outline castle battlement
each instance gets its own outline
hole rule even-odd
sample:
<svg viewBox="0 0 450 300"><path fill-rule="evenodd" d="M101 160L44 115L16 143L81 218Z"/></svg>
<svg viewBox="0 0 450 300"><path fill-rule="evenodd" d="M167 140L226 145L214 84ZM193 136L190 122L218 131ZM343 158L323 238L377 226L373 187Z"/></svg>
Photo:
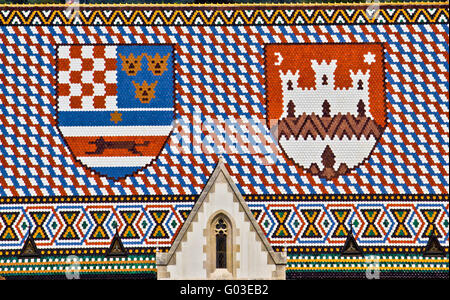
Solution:
<svg viewBox="0 0 450 300"><path fill-rule="evenodd" d="M344 114L349 113L353 115L358 115L358 104L362 101L367 109L369 106L369 88L370 70L366 70L365 74L362 70L349 70L349 75L353 84L349 87L335 87L335 71L338 65L338 60L327 61L323 60L319 62L316 60L311 60L311 66L314 72L315 85L311 88L303 88L298 86L298 81L302 75L300 70L287 70L285 73L280 69L280 77L282 84L283 106L283 117L287 116L287 105L291 100L295 106L295 114L300 115L304 113L308 114L315 113L320 115L322 112L322 106L325 100L330 104L330 114L335 115L339 113Z"/></svg>

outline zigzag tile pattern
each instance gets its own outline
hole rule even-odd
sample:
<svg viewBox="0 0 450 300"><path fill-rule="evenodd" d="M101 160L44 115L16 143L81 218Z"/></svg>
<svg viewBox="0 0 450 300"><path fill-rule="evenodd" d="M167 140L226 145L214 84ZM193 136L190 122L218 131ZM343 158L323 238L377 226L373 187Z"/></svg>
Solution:
<svg viewBox="0 0 450 300"><path fill-rule="evenodd" d="M0 250L20 250L29 234L35 239L36 245L43 249L55 249L108 248L115 233L120 231L122 241L125 246L142 248L149 247L169 247L183 224L187 215L183 212L192 210L193 202L167 203L135 203L130 202L122 204L115 203L107 204L72 204L16 205L0 205Z"/></svg>
<svg viewBox="0 0 450 300"><path fill-rule="evenodd" d="M328 7L324 9L315 7L297 8L281 10L276 7L272 9L234 8L219 10L185 9L153 9L144 7L132 9L94 9L89 7L78 10L74 8L33 10L29 9L16 10L7 7L0 12L0 25L113 25L117 26L124 25L174 25L179 26L188 25L282 25L317 24L375 24L440 23L444 24L448 23L449 12L447 6L427 7L414 6L408 7L392 7L379 5L377 12L365 8L348 6L343 8Z"/></svg>
<svg viewBox="0 0 450 300"><path fill-rule="evenodd" d="M310 246L342 246L346 239L350 227L359 245L364 246L423 246L427 244L431 224L435 224L442 245L448 248L448 205L441 203L417 203L409 202L393 203L377 201L371 201L355 203L344 202L310 201L301 202L295 201L264 201L264 203L248 202L250 208L254 213L256 219L271 244L275 246L295 247ZM430 216L433 220L430 224Z"/></svg>
<svg viewBox="0 0 450 300"><path fill-rule="evenodd" d="M292 135L296 140L300 137L304 139L308 138L309 136L315 139L319 137L323 139L327 136L331 138L337 137L341 139L345 136L348 138L355 136L359 139L362 137L367 139L372 136L378 139L382 134L383 128L369 118L365 117L357 117L350 114L343 115L339 113L332 117L321 117L314 114L309 115L303 114L297 117L290 117L284 118L279 122L278 129L278 133L279 137L284 136L289 139Z"/></svg>
<svg viewBox="0 0 450 300"><path fill-rule="evenodd" d="M243 194L354 193L449 193L449 128L448 113L449 63L448 59L449 25L427 24L423 25L335 25L300 26L154 27L88 27L48 26L0 27L0 120L1 124L0 147L0 196L56 195L120 195L155 194L188 195L200 193L220 154L224 156L234 180ZM386 49L385 54L388 124L374 152L367 162L348 175L329 181L309 174L284 157L267 128L265 119L264 76L264 43L329 43L333 42L383 42ZM113 181L97 175L77 164L55 127L56 89L55 44L92 43L174 43L176 54L177 121L174 132L157 161L142 172L119 181Z"/></svg>

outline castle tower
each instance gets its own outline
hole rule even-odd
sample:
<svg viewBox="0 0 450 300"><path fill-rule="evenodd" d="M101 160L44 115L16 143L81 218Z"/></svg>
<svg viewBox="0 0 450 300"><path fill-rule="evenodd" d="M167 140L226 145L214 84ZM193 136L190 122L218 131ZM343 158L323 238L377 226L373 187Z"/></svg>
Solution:
<svg viewBox="0 0 450 300"><path fill-rule="evenodd" d="M350 76L352 80L352 87L348 90L352 91L353 98L350 102L346 104L346 111L348 111L355 115L360 115L363 106L368 117L372 117L369 109L369 90L370 70L368 70L364 74L360 69L355 73L350 69Z"/></svg>
<svg viewBox="0 0 450 300"><path fill-rule="evenodd" d="M291 111L295 111L295 107L301 104L298 100L298 96L301 89L298 88L298 81L300 77L299 70L296 70L294 73L289 70L285 73L280 69L280 77L282 85L283 105L284 110L282 116L282 117L286 117L288 114L287 110L289 102L291 105ZM292 118L295 115L291 115Z"/></svg>
<svg viewBox="0 0 450 300"><path fill-rule="evenodd" d="M333 90L335 82L334 77L334 73L337 66L337 60L332 60L329 64L324 60L320 63L317 62L317 60L311 60L312 66L315 73L315 85L317 90L324 89L329 89Z"/></svg>
<svg viewBox="0 0 450 300"><path fill-rule="evenodd" d="M358 70L355 74L352 69L351 71L350 69L350 76L352 80L352 84L353 90L360 91L366 91L368 90L370 74L370 69L369 71L368 69L366 73L364 73L360 70Z"/></svg>

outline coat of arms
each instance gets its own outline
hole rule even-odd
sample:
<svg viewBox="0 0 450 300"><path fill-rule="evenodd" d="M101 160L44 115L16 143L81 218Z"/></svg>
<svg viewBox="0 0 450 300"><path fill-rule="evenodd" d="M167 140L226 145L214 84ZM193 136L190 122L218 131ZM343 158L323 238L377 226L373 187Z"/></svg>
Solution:
<svg viewBox="0 0 450 300"><path fill-rule="evenodd" d="M58 127L73 155L85 166L100 174L114 179L126 177L150 164L160 153L170 134L174 117L174 84L173 47L169 45L60 45L57 51L57 67L58 73L57 94L58 98L57 115Z"/></svg>
<svg viewBox="0 0 450 300"><path fill-rule="evenodd" d="M276 138L285 155L310 173L329 180L345 174L357 167L369 157L383 133L386 123L383 58L383 49L381 44L279 44L266 45L267 115L269 128L276 133Z"/></svg>

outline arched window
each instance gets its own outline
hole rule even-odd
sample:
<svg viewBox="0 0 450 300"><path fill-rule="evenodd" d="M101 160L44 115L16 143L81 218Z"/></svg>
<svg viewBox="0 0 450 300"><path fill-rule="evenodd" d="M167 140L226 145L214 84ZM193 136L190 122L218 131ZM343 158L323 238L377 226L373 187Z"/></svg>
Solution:
<svg viewBox="0 0 450 300"><path fill-rule="evenodd" d="M216 268L227 268L227 236L228 234L227 229L227 225L223 218L219 218L216 223L215 226L216 249Z"/></svg>
<svg viewBox="0 0 450 300"><path fill-rule="evenodd" d="M208 229L204 232L207 238L206 253L206 269L208 277L215 278L214 276L218 276L221 278L236 276L236 249L236 228L233 219L224 211L217 211L209 217L207 224Z"/></svg>

